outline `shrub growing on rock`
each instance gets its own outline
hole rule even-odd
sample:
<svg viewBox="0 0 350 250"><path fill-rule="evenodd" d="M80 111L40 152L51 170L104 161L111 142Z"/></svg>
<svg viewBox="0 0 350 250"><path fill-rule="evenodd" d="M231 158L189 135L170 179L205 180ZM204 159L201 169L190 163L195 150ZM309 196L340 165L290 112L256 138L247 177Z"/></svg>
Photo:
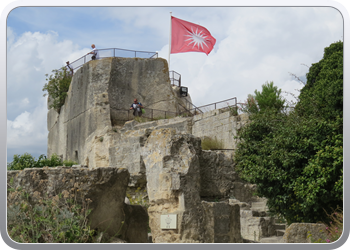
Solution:
<svg viewBox="0 0 350 250"><path fill-rule="evenodd" d="M63 105L65 101L70 84L72 79L72 75L71 74L67 69L66 67L61 67L63 68L59 69L52 70L53 75L52 73L50 76L48 74L44 75L48 78L46 78L47 84L46 82L42 90L48 92L43 95L44 96L48 95L51 102L49 106L49 108L54 108L59 113L61 108Z"/></svg>

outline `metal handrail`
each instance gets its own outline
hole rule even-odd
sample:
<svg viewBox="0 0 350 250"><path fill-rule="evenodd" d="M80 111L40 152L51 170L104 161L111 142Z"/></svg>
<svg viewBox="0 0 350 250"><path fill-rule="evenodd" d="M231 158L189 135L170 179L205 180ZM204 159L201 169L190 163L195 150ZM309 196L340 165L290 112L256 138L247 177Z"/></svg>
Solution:
<svg viewBox="0 0 350 250"><path fill-rule="evenodd" d="M191 105L196 109L200 111L202 113L204 112L201 110L192 103L185 98L184 99L187 103ZM190 109L191 111L191 108Z"/></svg>
<svg viewBox="0 0 350 250"><path fill-rule="evenodd" d="M144 108L146 112L145 114L142 114L142 117L148 119L152 121L152 120L167 119L175 117L180 115L180 113L176 112L162 110L152 109L145 107ZM114 119L117 121L126 121L133 120L134 118L133 114L134 110L126 109L110 108L113 110L114 110L118 112L122 112L122 115L124 119L119 118L121 117ZM123 114L124 112L124 116Z"/></svg>
<svg viewBox="0 0 350 250"><path fill-rule="evenodd" d="M99 52L99 58L116 57L129 57L134 58L138 57L143 58L158 58L158 52L140 51L116 48L107 48L105 49L97 49L95 50ZM72 66L73 70L75 70L81 67L82 67L82 65L91 60L91 54L87 54L68 64ZM110 53L105 53L105 52L109 52Z"/></svg>
<svg viewBox="0 0 350 250"><path fill-rule="evenodd" d="M151 120L167 119L172 118L183 115L188 115L192 116L196 114L197 110L203 112L199 109L205 107L212 105L215 105L215 110L217 105L217 104L225 102L232 100L235 100L235 104L230 106L229 105L224 108L236 106L237 108L237 98L235 97L233 98L222 101L206 105L192 109L189 110L185 108L185 111L181 112L175 112L162 110L152 109L145 107L143 108L146 110L145 114L142 114L142 117ZM113 107L110 108L118 112L122 112L121 116L119 118L113 117L112 119L116 121L119 121L123 122L135 119L134 118L133 111L134 110L126 109L111 108Z"/></svg>
<svg viewBox="0 0 350 250"><path fill-rule="evenodd" d="M169 76L171 83L174 87L176 85L180 87L181 87L181 74L180 74L177 72L173 71L169 71ZM177 84L174 83L177 82ZM176 76L177 78L174 77Z"/></svg>
<svg viewBox="0 0 350 250"><path fill-rule="evenodd" d="M191 109L190 108L191 113L193 110L196 115L196 111L198 110L202 112L200 109L200 108L202 109L209 106L214 105L214 109L216 109L218 105L216 105L224 102L227 102L231 100L235 100L235 104L233 105L228 105L225 107L222 108L233 107L237 107L237 98L235 97L233 98L232 98L218 102L213 103L205 105Z"/></svg>

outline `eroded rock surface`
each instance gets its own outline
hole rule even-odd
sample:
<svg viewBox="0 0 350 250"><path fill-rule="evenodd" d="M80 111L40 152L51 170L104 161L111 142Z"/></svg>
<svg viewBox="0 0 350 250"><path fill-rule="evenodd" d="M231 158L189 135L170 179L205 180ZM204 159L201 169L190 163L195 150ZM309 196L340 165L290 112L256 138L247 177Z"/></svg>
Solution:
<svg viewBox="0 0 350 250"><path fill-rule="evenodd" d="M202 203L200 195L201 190L200 167L199 157L201 153L201 148L200 139L188 134L176 134L176 129L160 129L152 131L141 152L146 167L147 185L150 206L148 210L153 242L158 243L172 242L185 243L222 242L241 242L238 205L233 207L229 204L213 204L209 202ZM177 214L177 229L160 229L160 219L162 214ZM214 232L213 237L206 237ZM218 217L218 211L222 212Z"/></svg>
<svg viewBox="0 0 350 250"><path fill-rule="evenodd" d="M316 241L321 238L322 239L326 239L327 236L326 233L327 232L326 227L324 224L309 223L292 223L286 230L284 235L283 238L283 242L286 243L311 243L311 239L315 240ZM312 235L310 236L308 238L308 235Z"/></svg>
<svg viewBox="0 0 350 250"><path fill-rule="evenodd" d="M29 195L31 204L38 204L42 198L49 198L53 200L72 198L76 199L77 203L81 205L90 199L89 209L93 209L88 217L91 228L112 235L121 234L123 239L133 240L139 242L147 242L147 213L142 209L124 203L125 195L130 173L125 169L112 168L108 167L89 170L87 167L57 167L55 168L37 168L25 169L22 171L7 171L7 180L9 187L17 190L21 187ZM8 200L12 203L22 199L18 191L8 192ZM59 194L63 195L59 199ZM136 222L134 218L138 219Z"/></svg>

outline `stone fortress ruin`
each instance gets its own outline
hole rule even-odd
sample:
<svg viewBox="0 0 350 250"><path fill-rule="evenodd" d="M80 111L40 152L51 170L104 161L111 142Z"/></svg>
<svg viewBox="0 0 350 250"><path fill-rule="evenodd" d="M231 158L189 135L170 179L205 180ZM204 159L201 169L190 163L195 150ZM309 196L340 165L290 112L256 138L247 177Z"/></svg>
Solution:
<svg viewBox="0 0 350 250"><path fill-rule="evenodd" d="M182 97L178 86L171 86L167 61L160 58L143 59L137 58L104 58L86 63L74 73L66 101L59 111L52 109L48 110L47 122L48 132L48 157L55 153L65 160L73 160L79 163L71 168L63 167L48 169L26 169L20 172L12 171L8 173L8 178L13 178L15 185L24 185L29 192L52 193L79 188L83 197L92 199L92 212L89 218L91 226L112 235L118 233L118 242L139 243L237 243L262 242L293 242L284 235L286 225L275 223L275 218L269 216L266 206L266 199L254 196L255 186L240 179L236 172L233 156L236 145L234 138L238 129L248 122L247 114L235 115L228 109L217 109L194 115L184 115L191 100L190 96ZM153 118L146 122L139 122L133 119L128 110L135 97L146 107L146 112L152 112ZM215 138L221 141L225 150L202 150L201 141L204 137ZM147 208L133 204L133 200L140 199L147 204ZM40 180L47 180L46 186L40 187ZM33 175L38 177L37 182L30 180ZM307 241L306 237L298 242ZM157 119L163 116L168 119Z"/></svg>

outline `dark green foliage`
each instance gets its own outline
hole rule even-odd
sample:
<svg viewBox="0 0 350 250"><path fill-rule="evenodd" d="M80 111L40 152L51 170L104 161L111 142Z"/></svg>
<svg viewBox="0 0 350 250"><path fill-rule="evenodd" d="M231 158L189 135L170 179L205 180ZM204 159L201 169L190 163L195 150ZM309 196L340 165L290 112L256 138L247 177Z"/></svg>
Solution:
<svg viewBox="0 0 350 250"><path fill-rule="evenodd" d="M250 114L255 114L259 112L264 112L271 109L277 112L281 111L284 107L285 101L282 97L281 94L281 89L278 89L276 85L275 87L272 82L266 82L266 83L262 85L262 91L255 90L255 96L250 94L249 94L246 102L243 106L241 110Z"/></svg>
<svg viewBox="0 0 350 250"><path fill-rule="evenodd" d="M270 212L283 215L288 222L315 222L323 220L325 216L323 208L328 212L334 207L342 205L342 118L337 119L337 123L326 121L316 117L301 117L294 112L288 115L281 113L262 113L255 115L250 125L243 128L239 133L239 137L242 139L235 154L236 169L240 172L242 178L257 185L257 195L268 198L268 204Z"/></svg>
<svg viewBox="0 0 350 250"><path fill-rule="evenodd" d="M53 108L60 112L60 109L64 103L67 95L72 78L72 74L68 71L66 67L62 67L61 69L57 70L52 70L53 74L49 76L48 77L48 74L44 75L49 78L46 79L47 83L44 86L42 90L48 92L44 94L44 96L48 95L51 102L51 103L48 108Z"/></svg>
<svg viewBox="0 0 350 250"><path fill-rule="evenodd" d="M277 86L273 86L273 82L268 83L267 81L266 83L262 85L262 91L260 92L256 90L255 91L255 98L257 102L260 111L263 112L267 110L268 109L274 109L277 111L281 111L284 105L285 101L282 99L281 94L281 89L278 89Z"/></svg>
<svg viewBox="0 0 350 250"><path fill-rule="evenodd" d="M271 213L280 214L290 223L295 222L317 222L325 220L327 214L337 207L342 207L343 199L343 130L342 107L342 92L338 93L342 87L342 68L338 65L335 71L324 71L324 59L318 64L314 64L308 75L308 83L302 91L297 108L289 113L277 112L279 108L266 108L250 116L251 123L241 129L238 133L239 142L235 157L236 166L242 178L257 185L257 195L268 198L268 205ZM343 58L339 53L340 45L336 43L325 50L324 58L335 61L337 56ZM320 69L322 77L309 85L311 75L315 73L315 69ZM322 104L321 101L332 89L339 95ZM323 89L317 85L325 86L325 79L327 79L327 88Z"/></svg>
<svg viewBox="0 0 350 250"><path fill-rule="evenodd" d="M329 47L325 48L323 59L311 66L307 75L307 83L300 93L300 101L296 107L299 112L305 115L309 115L314 113L327 119L334 119L338 116L343 117L343 42L339 41L330 45Z"/></svg>
<svg viewBox="0 0 350 250"><path fill-rule="evenodd" d="M10 170L22 170L26 168L41 168L46 166L49 167L63 166L63 165L67 166L71 166L78 163L71 161L62 161L61 158L54 154L49 159L44 155L43 154L39 156L38 160L37 160L31 155L27 153L22 154L24 155L14 155L13 160L12 162L7 164L7 169Z"/></svg>

